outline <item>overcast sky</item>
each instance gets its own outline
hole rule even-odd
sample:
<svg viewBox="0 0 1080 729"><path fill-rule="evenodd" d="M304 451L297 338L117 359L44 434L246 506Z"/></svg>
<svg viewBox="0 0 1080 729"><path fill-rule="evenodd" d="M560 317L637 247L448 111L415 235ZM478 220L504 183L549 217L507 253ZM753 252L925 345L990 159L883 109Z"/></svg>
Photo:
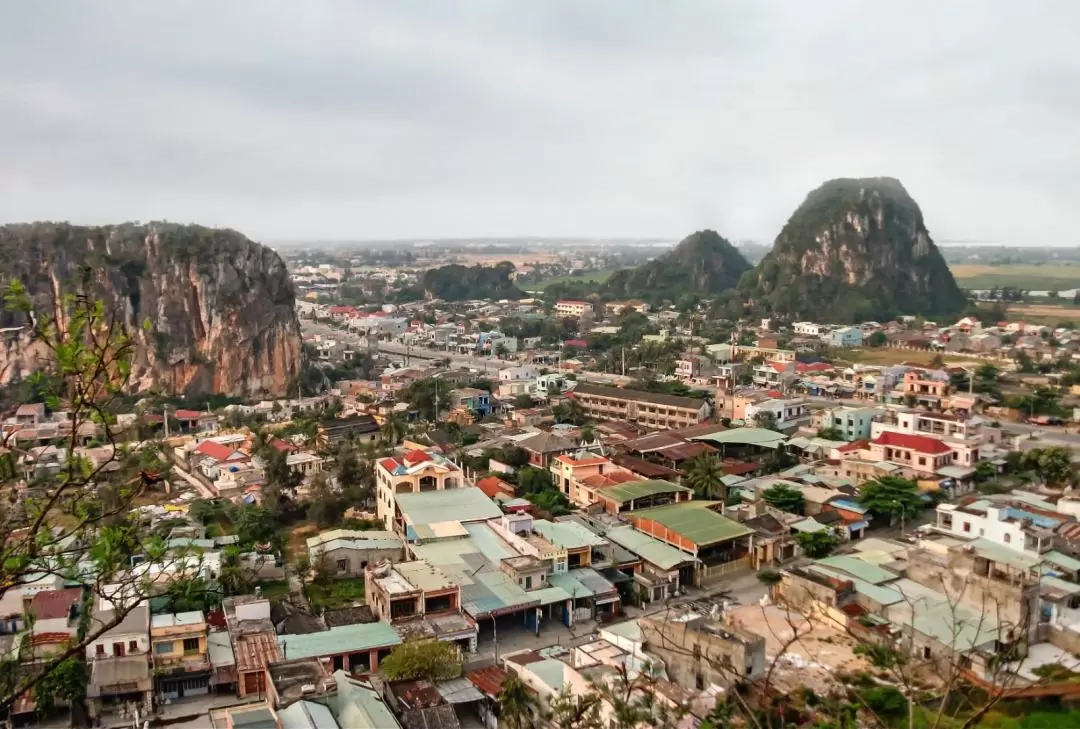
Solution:
<svg viewBox="0 0 1080 729"><path fill-rule="evenodd" d="M898 176L921 205L933 237L1034 245L1080 245L1080 2L806 0L802 1L474 0L180 0L0 1L0 220L57 219L93 223L161 219L229 226L261 239L568 235L678 238L697 228L713 227L729 238L770 241L808 191L829 177L883 175Z"/></svg>

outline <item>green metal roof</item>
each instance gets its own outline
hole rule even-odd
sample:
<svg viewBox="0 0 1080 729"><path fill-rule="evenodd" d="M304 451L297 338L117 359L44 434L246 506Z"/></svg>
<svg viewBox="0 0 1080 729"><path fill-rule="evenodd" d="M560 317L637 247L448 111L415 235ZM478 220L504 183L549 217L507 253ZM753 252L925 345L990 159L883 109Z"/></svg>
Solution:
<svg viewBox="0 0 1080 729"><path fill-rule="evenodd" d="M899 575L870 563L854 557L843 555L839 555L818 560L813 563L838 570L869 583L877 585L889 582L897 579Z"/></svg>
<svg viewBox="0 0 1080 729"><path fill-rule="evenodd" d="M329 698L341 726L348 729L399 729L400 725L394 715L386 705L380 695L366 679L351 676L344 670L334 671L333 677L337 685L337 692Z"/></svg>
<svg viewBox="0 0 1080 729"><path fill-rule="evenodd" d="M554 522L542 519L535 519L533 523L533 529L553 544L564 549L579 549L596 546L603 546L607 544L606 540L598 536L582 525L573 521L562 521Z"/></svg>
<svg viewBox="0 0 1080 729"><path fill-rule="evenodd" d="M1049 551L1042 556L1045 561L1062 568L1072 571L1080 571L1080 560L1077 559L1058 551Z"/></svg>
<svg viewBox="0 0 1080 729"><path fill-rule="evenodd" d="M404 493L395 495L396 502L408 524L427 524L451 521L478 521L501 517L502 512L498 505L476 487L461 488L413 493Z"/></svg>
<svg viewBox="0 0 1080 729"><path fill-rule="evenodd" d="M592 597L594 593L581 581L572 572L552 574L549 578L549 585L555 586L561 588L575 599Z"/></svg>
<svg viewBox="0 0 1080 729"><path fill-rule="evenodd" d="M830 530L831 528L818 522L812 518L807 518L792 524L791 528L796 531L802 533L816 533Z"/></svg>
<svg viewBox="0 0 1080 729"><path fill-rule="evenodd" d="M391 647L402 643L402 637L390 623L380 622L364 623L333 627L326 631L294 635L279 635L278 640L283 656L287 659L327 656L360 651L378 647Z"/></svg>
<svg viewBox="0 0 1080 729"><path fill-rule="evenodd" d="M716 501L695 500L632 512L630 516L632 520L639 517L653 520L659 523L697 545L706 545L734 539L752 534L753 530L706 507L721 503Z"/></svg>
<svg viewBox="0 0 1080 729"><path fill-rule="evenodd" d="M978 538L969 543L976 553L988 559L1005 564L1018 569L1032 569L1040 564L1040 558L1004 546L983 538Z"/></svg>
<svg viewBox="0 0 1080 729"><path fill-rule="evenodd" d="M609 540L633 553L645 561L663 570L670 570L679 565L694 560L691 556L630 526L626 526L608 530L605 535Z"/></svg>
<svg viewBox="0 0 1080 729"><path fill-rule="evenodd" d="M720 432L692 437L691 440L703 440L718 444L749 445L771 448L776 448L787 440L783 434L771 430L751 427L740 427Z"/></svg>
<svg viewBox="0 0 1080 729"><path fill-rule="evenodd" d="M538 600L541 606L562 602L573 598L565 589L559 586L550 586L545 588L530 591L526 593L530 598Z"/></svg>
<svg viewBox="0 0 1080 729"><path fill-rule="evenodd" d="M600 493L603 497L620 503L624 503L635 499L667 493L684 492L692 492L689 488L664 480L652 480L632 481L604 488Z"/></svg>

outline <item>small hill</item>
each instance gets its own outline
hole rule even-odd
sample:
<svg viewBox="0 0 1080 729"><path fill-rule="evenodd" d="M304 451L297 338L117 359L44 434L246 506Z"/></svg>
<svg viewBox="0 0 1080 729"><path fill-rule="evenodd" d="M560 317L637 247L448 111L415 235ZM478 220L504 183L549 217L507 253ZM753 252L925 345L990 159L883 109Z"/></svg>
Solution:
<svg viewBox="0 0 1080 729"><path fill-rule="evenodd" d="M449 301L458 301L480 299L519 299L524 297L524 293L516 287L511 277L515 269L512 263L503 262L492 267L479 265L470 267L454 264L426 271L422 277L420 283L424 296Z"/></svg>
<svg viewBox="0 0 1080 729"><path fill-rule="evenodd" d="M735 287L743 273L752 268L739 251L728 241L712 230L702 230L684 239L671 251L637 268L618 271L607 280L604 287L604 293L619 297L675 300L685 294L714 295Z"/></svg>
<svg viewBox="0 0 1080 729"><path fill-rule="evenodd" d="M786 223L770 251L743 283L744 292L759 310L786 318L838 323L888 319L903 314L918 314L933 318L953 316L965 309L966 299L949 270L942 255L930 237L918 205L899 181L892 178L832 179L811 192Z"/></svg>

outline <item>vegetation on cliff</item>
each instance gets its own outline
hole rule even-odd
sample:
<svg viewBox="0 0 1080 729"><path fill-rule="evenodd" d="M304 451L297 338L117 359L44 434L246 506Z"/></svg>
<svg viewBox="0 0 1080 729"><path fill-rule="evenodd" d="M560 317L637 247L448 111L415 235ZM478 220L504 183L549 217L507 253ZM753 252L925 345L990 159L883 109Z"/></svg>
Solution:
<svg viewBox="0 0 1080 729"><path fill-rule="evenodd" d="M482 299L520 299L525 295L513 282L512 275L515 269L512 263L502 262L492 267L479 265L470 267L457 264L449 265L427 271L422 278L420 283L426 297L451 301Z"/></svg>
<svg viewBox="0 0 1080 729"><path fill-rule="evenodd" d="M735 287L744 272L752 268L739 251L728 241L712 230L702 230L694 233L683 240L671 251L637 268L618 271L606 280L603 293L621 298L640 298L652 300L677 300L685 294L714 295Z"/></svg>
<svg viewBox="0 0 1080 729"><path fill-rule="evenodd" d="M967 301L929 235L920 208L899 181L891 178L833 179L810 193L784 226L770 251L755 270L739 283L743 294L753 300L756 309L785 318L838 322L888 319L901 314L917 314L930 317L953 316L964 310Z"/></svg>
<svg viewBox="0 0 1080 729"><path fill-rule="evenodd" d="M158 390L176 393L281 394L296 377L300 356L300 332L294 309L295 295L285 265L275 251L257 244L236 231L162 222L108 226L78 226L65 223L43 222L0 226L0 279L21 281L36 311L54 311L59 297L85 282L90 295L100 299L105 307L132 336L134 347L130 385L134 391ZM0 350L0 378L4 383L23 378L35 370L38 354L29 343ZM6 311L0 317L0 327L26 326L27 315Z"/></svg>

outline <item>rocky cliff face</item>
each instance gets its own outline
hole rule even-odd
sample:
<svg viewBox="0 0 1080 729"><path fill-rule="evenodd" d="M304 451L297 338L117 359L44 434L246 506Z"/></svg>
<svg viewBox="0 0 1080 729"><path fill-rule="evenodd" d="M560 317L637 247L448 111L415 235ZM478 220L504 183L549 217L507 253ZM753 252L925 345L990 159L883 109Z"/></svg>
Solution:
<svg viewBox="0 0 1080 729"><path fill-rule="evenodd" d="M752 267L732 244L714 231L704 230L688 236L671 251L637 268L618 271L609 278L605 285L605 290L615 295L636 298L664 298L675 300L685 294L711 295L735 287L743 273Z"/></svg>
<svg viewBox="0 0 1080 729"><path fill-rule="evenodd" d="M850 322L887 319L900 314L919 314L933 317L954 315L963 310L967 302L926 228L920 208L897 179L888 178L833 179L810 193L781 231L771 252L760 262L747 290L760 309L789 318L834 322Z"/></svg>
<svg viewBox="0 0 1080 729"><path fill-rule="evenodd" d="M137 344L130 385L135 392L155 390L175 393L282 394L297 376L301 357L301 336L294 308L294 293L284 264L276 253L234 231L164 223L94 227L71 226L65 223L37 223L0 226L0 273L5 283L15 277L22 281L40 308L52 307L57 295L72 290L88 266L96 294L121 318ZM16 333L9 331L0 356L0 381L8 382L35 370L41 352ZM4 312L0 320L4 327L22 326L21 315Z"/></svg>

